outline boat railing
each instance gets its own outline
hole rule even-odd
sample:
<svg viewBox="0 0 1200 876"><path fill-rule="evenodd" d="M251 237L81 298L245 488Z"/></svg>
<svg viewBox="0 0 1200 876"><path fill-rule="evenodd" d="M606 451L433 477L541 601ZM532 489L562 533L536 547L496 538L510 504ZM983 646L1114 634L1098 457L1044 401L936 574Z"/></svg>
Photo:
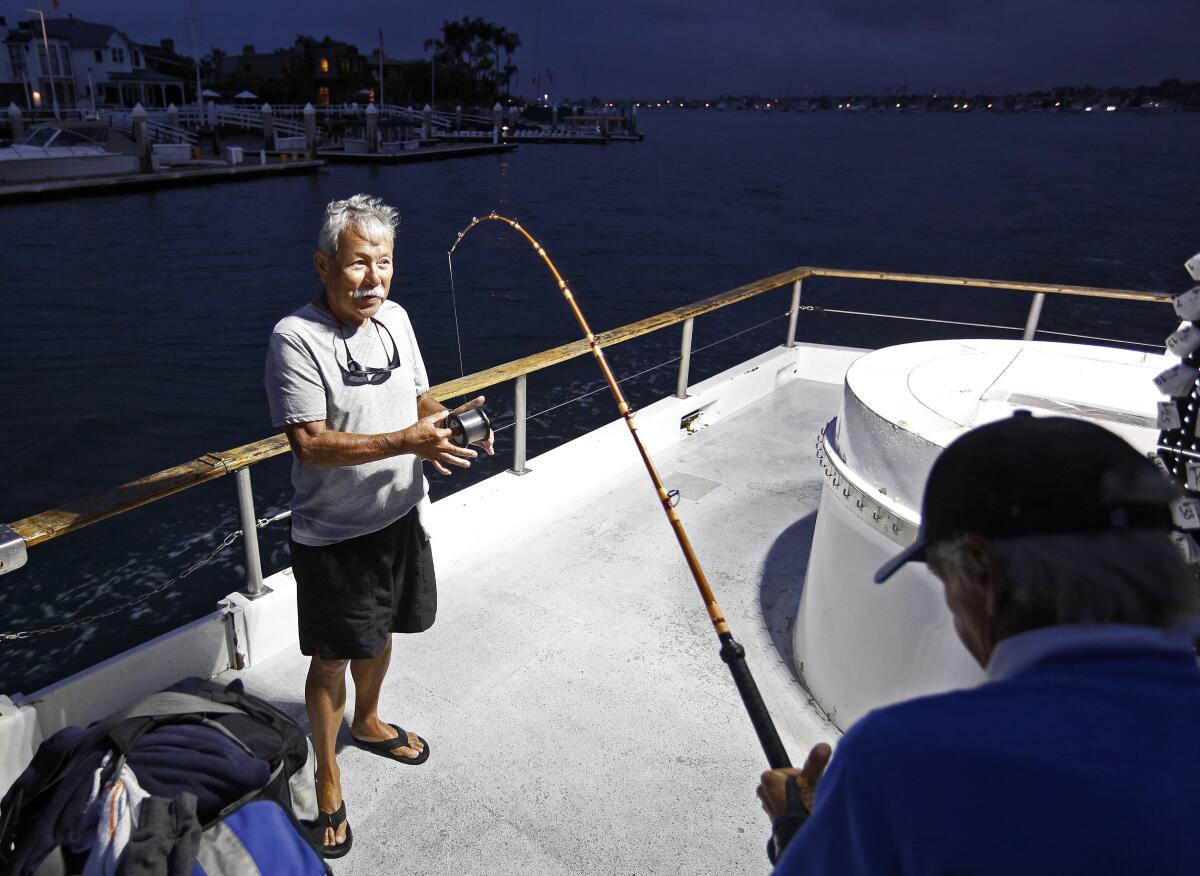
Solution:
<svg viewBox="0 0 1200 876"><path fill-rule="evenodd" d="M1027 341L1038 334L1041 313L1047 294L1170 304L1173 297L1169 293L887 272L811 267L797 267L596 335L600 347L612 346L677 325L682 325L679 355L661 365L677 364L676 397L687 398L694 321L701 316L780 288L792 287L789 309L771 320L788 317L783 346L795 347L799 315L810 312L880 317L1020 331ZM281 434L219 452L213 452L125 484L109 492L68 503L0 526L0 575L24 566L29 548L229 474L235 475L241 532L245 553L247 595L254 596L262 591L262 574L258 551L257 527L265 522L256 519L248 467L290 451L286 436ZM803 303L803 283L813 277L928 285L941 285L1026 292L1033 296L1024 327L1004 326L831 308ZM590 344L582 339L430 387L435 398L448 399L466 395L507 382L513 382L513 422L506 427L513 430L512 474L526 472L526 428L529 418L527 375L590 353ZM1099 340L1145 346L1149 344L1063 332L1044 333L1082 340Z"/></svg>

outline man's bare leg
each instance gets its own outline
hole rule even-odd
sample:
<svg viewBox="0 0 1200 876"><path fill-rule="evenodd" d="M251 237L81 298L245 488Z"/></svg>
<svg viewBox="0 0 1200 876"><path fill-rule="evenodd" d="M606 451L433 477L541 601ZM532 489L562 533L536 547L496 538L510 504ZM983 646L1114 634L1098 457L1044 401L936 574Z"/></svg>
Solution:
<svg viewBox="0 0 1200 876"><path fill-rule="evenodd" d="M314 656L311 660L305 687L305 702L312 734L314 751L317 762L317 786L319 811L329 813L336 811L342 802L339 769L336 760L336 740L343 719L346 697L345 672L348 660L323 660ZM348 821L334 831L327 828L324 841L326 845L337 845L345 840Z"/></svg>
<svg viewBox="0 0 1200 876"><path fill-rule="evenodd" d="M355 685L355 707L351 730L353 736L364 741L381 741L394 738L396 734L389 724L381 720L378 714L379 697L383 681L390 662L391 652L391 637L389 636L387 645L379 655L373 658L350 661L350 669ZM414 758L419 756L424 746L418 739L417 734L409 731L408 738L409 745L394 749L394 753L403 757Z"/></svg>

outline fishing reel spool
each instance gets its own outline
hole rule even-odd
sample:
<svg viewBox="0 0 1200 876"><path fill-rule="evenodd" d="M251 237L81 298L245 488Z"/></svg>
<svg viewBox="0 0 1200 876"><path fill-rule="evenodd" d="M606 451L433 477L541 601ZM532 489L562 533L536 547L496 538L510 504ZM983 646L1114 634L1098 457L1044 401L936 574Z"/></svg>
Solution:
<svg viewBox="0 0 1200 876"><path fill-rule="evenodd" d="M452 434L449 439L452 444L459 447L465 447L486 439L491 430L491 420L482 408L475 408L458 414L452 413L446 418L445 427L451 430Z"/></svg>

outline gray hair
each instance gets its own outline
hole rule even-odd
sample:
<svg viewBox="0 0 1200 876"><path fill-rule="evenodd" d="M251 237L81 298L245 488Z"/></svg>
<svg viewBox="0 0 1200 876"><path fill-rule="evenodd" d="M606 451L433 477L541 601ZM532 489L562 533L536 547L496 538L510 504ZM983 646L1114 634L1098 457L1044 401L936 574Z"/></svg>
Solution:
<svg viewBox="0 0 1200 876"><path fill-rule="evenodd" d="M366 239L375 242L385 239L392 242L400 220L398 212L378 198L363 194L358 194L349 198L330 202L326 209L325 219L319 234L318 250L331 260L336 257L341 236L348 228L356 231Z"/></svg>
<svg viewBox="0 0 1200 876"><path fill-rule="evenodd" d="M1002 585L1010 599L1036 615L1053 619L1054 624L1083 623L1120 623L1168 628L1193 619L1200 608L1196 580L1166 531L1129 530L1125 531L1024 537L987 540L999 562ZM937 566L976 578L980 572L961 538L932 545L930 549Z"/></svg>

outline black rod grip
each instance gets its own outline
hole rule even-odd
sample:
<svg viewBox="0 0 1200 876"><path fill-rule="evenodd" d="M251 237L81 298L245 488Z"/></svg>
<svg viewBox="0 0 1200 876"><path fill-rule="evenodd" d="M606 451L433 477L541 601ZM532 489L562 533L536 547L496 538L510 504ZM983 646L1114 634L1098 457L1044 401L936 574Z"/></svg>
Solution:
<svg viewBox="0 0 1200 876"><path fill-rule="evenodd" d="M719 635L722 644L720 655L723 661L727 663L771 769L788 768L792 765L746 661L744 648L734 640L731 633L726 632Z"/></svg>

